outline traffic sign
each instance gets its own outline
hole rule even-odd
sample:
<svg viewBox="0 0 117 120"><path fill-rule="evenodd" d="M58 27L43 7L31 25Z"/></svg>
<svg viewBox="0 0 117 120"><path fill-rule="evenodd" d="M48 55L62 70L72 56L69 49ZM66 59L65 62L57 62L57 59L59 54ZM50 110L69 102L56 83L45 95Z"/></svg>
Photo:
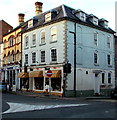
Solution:
<svg viewBox="0 0 117 120"><path fill-rule="evenodd" d="M47 76L50 77L52 76L52 71L50 70L47 71Z"/></svg>

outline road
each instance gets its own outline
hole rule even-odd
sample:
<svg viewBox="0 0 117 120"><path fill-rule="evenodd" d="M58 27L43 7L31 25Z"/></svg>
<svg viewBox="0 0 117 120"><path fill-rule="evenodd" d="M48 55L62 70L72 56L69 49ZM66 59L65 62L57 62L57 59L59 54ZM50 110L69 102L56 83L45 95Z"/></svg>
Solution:
<svg viewBox="0 0 117 120"><path fill-rule="evenodd" d="M72 99L57 99L43 98L26 96L4 93L2 96L2 113L1 113L3 118L43 118L115 118L113 119L117 118L117 114L116 116L117 110L117 100L105 99L97 100L99 99L91 100Z"/></svg>

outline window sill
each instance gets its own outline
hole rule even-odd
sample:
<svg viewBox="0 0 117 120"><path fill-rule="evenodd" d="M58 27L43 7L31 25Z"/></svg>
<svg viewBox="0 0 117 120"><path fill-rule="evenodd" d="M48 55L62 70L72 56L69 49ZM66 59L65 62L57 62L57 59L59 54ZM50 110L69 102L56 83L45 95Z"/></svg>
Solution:
<svg viewBox="0 0 117 120"><path fill-rule="evenodd" d="M32 45L31 48L36 47L36 45Z"/></svg>
<svg viewBox="0 0 117 120"><path fill-rule="evenodd" d="M56 43L58 41L56 40L52 41L51 39L50 44L52 43Z"/></svg>
<svg viewBox="0 0 117 120"><path fill-rule="evenodd" d="M29 49L29 47L25 47L24 49Z"/></svg>
<svg viewBox="0 0 117 120"><path fill-rule="evenodd" d="M39 46L42 46L46 44L47 43L40 43Z"/></svg>
<svg viewBox="0 0 117 120"><path fill-rule="evenodd" d="M108 67L112 67L112 65L108 65Z"/></svg>
<svg viewBox="0 0 117 120"><path fill-rule="evenodd" d="M95 66L99 66L99 64L94 63Z"/></svg>
<svg viewBox="0 0 117 120"><path fill-rule="evenodd" d="M58 64L56 60L55 62L53 61L49 63L52 64Z"/></svg>

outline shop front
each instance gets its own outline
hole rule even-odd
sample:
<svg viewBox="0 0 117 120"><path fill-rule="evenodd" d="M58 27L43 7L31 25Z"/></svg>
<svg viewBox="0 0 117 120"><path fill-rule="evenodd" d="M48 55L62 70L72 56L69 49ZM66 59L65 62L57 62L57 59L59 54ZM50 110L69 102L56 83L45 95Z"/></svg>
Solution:
<svg viewBox="0 0 117 120"><path fill-rule="evenodd" d="M29 86L29 73L20 72L19 74L18 72L18 78L20 78L21 82L20 80L21 84L21 88L24 90L27 90L28 92Z"/></svg>
<svg viewBox="0 0 117 120"><path fill-rule="evenodd" d="M62 79L61 70L52 70L51 69L52 73L51 77L48 77L47 73L45 76L45 84L49 85L50 90L49 90L51 94L56 95L62 96Z"/></svg>
<svg viewBox="0 0 117 120"><path fill-rule="evenodd" d="M44 90L44 80L43 71L31 71L29 74L30 82L31 80L30 85L32 82L32 86L29 87L33 89L31 90L38 91L36 92L40 91L40 92Z"/></svg>

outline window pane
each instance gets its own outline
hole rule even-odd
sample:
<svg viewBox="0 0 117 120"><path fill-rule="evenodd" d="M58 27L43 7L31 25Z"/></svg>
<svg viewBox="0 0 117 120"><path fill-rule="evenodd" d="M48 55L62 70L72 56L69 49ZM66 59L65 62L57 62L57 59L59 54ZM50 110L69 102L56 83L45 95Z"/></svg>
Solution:
<svg viewBox="0 0 117 120"><path fill-rule="evenodd" d="M41 51L41 62L45 62L45 51Z"/></svg>
<svg viewBox="0 0 117 120"><path fill-rule="evenodd" d="M57 61L57 57L56 54L57 56L56 49L52 49L51 52L51 60L53 61Z"/></svg>
<svg viewBox="0 0 117 120"><path fill-rule="evenodd" d="M33 34L32 45L35 45L36 43L36 34Z"/></svg>
<svg viewBox="0 0 117 120"><path fill-rule="evenodd" d="M51 30L51 37L52 41L58 40L57 39L57 34L56 27L53 27Z"/></svg>
<svg viewBox="0 0 117 120"><path fill-rule="evenodd" d="M28 64L28 54L25 54L25 63Z"/></svg>
<svg viewBox="0 0 117 120"><path fill-rule="evenodd" d="M36 63L36 53L32 53L32 63Z"/></svg>
<svg viewBox="0 0 117 120"><path fill-rule="evenodd" d="M98 62L97 53L94 53L94 63L97 64Z"/></svg>
<svg viewBox="0 0 117 120"><path fill-rule="evenodd" d="M41 34L41 43L45 43L45 31L42 31Z"/></svg>

